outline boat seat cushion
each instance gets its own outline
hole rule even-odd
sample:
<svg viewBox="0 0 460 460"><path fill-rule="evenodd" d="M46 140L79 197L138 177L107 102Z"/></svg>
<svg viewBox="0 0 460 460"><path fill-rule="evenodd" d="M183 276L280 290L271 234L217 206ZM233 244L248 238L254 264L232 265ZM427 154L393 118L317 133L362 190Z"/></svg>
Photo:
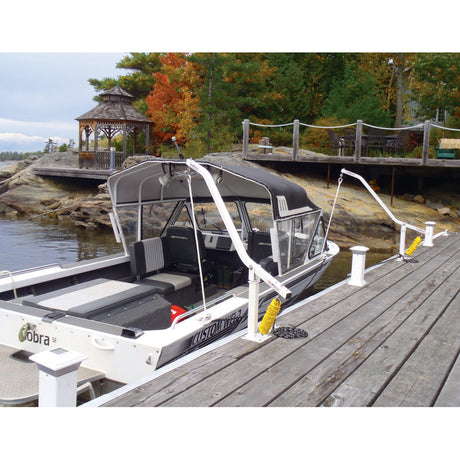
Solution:
<svg viewBox="0 0 460 460"><path fill-rule="evenodd" d="M144 278L144 280L161 282L173 285L174 292L175 291L182 289L191 285L192 283L192 278L188 276L181 275L173 273L160 273Z"/></svg>
<svg viewBox="0 0 460 460"><path fill-rule="evenodd" d="M138 278L137 284L147 284L156 288L156 292L165 295L183 289L197 282L197 276L191 273L173 272L168 271L159 273L154 273L165 268L168 264L168 257L164 239L157 237L131 243L129 247L131 267L132 274Z"/></svg>
<svg viewBox="0 0 460 460"><path fill-rule="evenodd" d="M156 237L134 242L129 245L130 261L132 274L142 277L147 274L163 269L166 265L164 244L162 238Z"/></svg>
<svg viewBox="0 0 460 460"><path fill-rule="evenodd" d="M97 279L36 296L30 296L23 299L23 304L34 307L47 309L47 310L64 312L68 314L85 318L89 318L106 310L130 303L135 302L147 297L150 297L157 292L153 286L135 284L101 278Z"/></svg>

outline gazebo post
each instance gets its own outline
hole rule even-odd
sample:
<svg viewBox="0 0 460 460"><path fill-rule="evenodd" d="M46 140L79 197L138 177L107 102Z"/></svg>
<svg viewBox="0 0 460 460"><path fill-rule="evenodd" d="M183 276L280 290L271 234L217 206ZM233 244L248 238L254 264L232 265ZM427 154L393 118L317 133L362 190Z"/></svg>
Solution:
<svg viewBox="0 0 460 460"><path fill-rule="evenodd" d="M123 154L126 155L127 145L127 132L126 121L123 125Z"/></svg>
<svg viewBox="0 0 460 460"><path fill-rule="evenodd" d="M95 157L98 150L98 124L96 121L94 128L94 156L95 154Z"/></svg>
<svg viewBox="0 0 460 460"><path fill-rule="evenodd" d="M133 155L135 155L135 148L136 144L137 136L136 128L134 128L131 135L132 139L133 147Z"/></svg>

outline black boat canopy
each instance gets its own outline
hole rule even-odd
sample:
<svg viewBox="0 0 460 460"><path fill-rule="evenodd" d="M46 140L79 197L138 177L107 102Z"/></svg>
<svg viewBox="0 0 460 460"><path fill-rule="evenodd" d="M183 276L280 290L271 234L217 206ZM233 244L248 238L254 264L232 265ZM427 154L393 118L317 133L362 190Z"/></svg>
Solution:
<svg viewBox="0 0 460 460"><path fill-rule="evenodd" d="M212 197L205 183L199 175L188 167L185 160L173 160L153 159L145 161L116 173L110 176L107 183L114 207L121 205L143 203L161 200L180 199L187 199L189 195L187 176L190 172L194 200L207 200ZM301 186L258 168L232 165L219 165L209 162L202 162L197 162L207 168L214 178L219 191L224 200L239 198L251 200L265 200L272 203L274 219L279 219L319 209L309 199L305 191Z"/></svg>

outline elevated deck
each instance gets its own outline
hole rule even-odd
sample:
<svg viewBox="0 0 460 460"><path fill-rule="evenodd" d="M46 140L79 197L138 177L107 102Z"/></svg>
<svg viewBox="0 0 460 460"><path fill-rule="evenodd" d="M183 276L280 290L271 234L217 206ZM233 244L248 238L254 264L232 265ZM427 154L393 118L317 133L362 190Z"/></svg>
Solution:
<svg viewBox="0 0 460 460"><path fill-rule="evenodd" d="M366 272L366 285L361 288L350 286L345 281L297 305L278 318L277 325L299 326L308 332L308 338L293 339L273 338L260 344L245 340L242 333L213 348L159 370L139 384L127 386L86 404L109 406L224 406L228 407L247 406L340 406L353 407L376 406L404 406L419 407L460 405L460 233L436 238L434 248L420 247L413 256L413 264L391 258Z"/></svg>
<svg viewBox="0 0 460 460"><path fill-rule="evenodd" d="M361 156L357 158L354 156L340 156L312 154L299 154L295 156L289 153L279 153L275 152L268 154L250 152L246 155L245 159L262 163L267 162L302 163L325 164L350 165L351 164L381 166L385 167L390 166L396 166L404 168L441 168L456 169L460 168L460 160L454 159L428 159L424 162L418 158L379 157L371 157Z"/></svg>

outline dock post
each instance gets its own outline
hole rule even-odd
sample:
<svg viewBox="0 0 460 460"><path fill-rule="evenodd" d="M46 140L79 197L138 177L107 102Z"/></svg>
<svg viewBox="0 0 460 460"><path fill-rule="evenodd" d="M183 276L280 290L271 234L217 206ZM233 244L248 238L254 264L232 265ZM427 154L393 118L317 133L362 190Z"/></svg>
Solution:
<svg viewBox="0 0 460 460"><path fill-rule="evenodd" d="M257 340L258 330L258 315L259 293L259 280L251 267L249 270L249 288L248 311L248 330L247 339L252 340Z"/></svg>
<svg viewBox="0 0 460 460"><path fill-rule="evenodd" d="M77 372L80 365L87 357L79 353L60 348L57 348L52 350L48 350L32 355L29 359L37 364L39 369L39 407L75 407L77 394Z"/></svg>
<svg viewBox="0 0 460 460"><path fill-rule="evenodd" d="M293 161L297 161L298 154L299 148L299 123L300 123L298 119L295 119L293 123L293 148L292 159Z"/></svg>
<svg viewBox="0 0 460 460"><path fill-rule="evenodd" d="M426 227L425 230L425 239L423 245L427 247L433 247L433 238L434 228L435 222L430 221L426 221L428 222L425 222Z"/></svg>
<svg viewBox="0 0 460 460"><path fill-rule="evenodd" d="M356 130L355 147L354 157L354 161L358 163L360 162L361 155L362 135L362 130L363 124L362 120L357 120Z"/></svg>
<svg viewBox="0 0 460 460"><path fill-rule="evenodd" d="M249 119L245 119L243 122L243 140L242 153L242 157L243 159L247 159L248 152L249 138Z"/></svg>
<svg viewBox="0 0 460 460"><path fill-rule="evenodd" d="M404 255L405 250L405 246L406 228L406 224L403 223L401 226L400 237L400 242L399 253L400 255ZM400 259L398 260L402 260L404 259Z"/></svg>
<svg viewBox="0 0 460 460"><path fill-rule="evenodd" d="M422 152L422 156L421 163L422 165L426 165L429 157L429 145L430 139L431 121L427 119L424 123L423 145Z"/></svg>
<svg viewBox="0 0 460 460"><path fill-rule="evenodd" d="M349 285L361 287L365 285L364 275L366 254L369 248L362 246L356 246L349 249L352 251L352 266L351 277L348 283Z"/></svg>

